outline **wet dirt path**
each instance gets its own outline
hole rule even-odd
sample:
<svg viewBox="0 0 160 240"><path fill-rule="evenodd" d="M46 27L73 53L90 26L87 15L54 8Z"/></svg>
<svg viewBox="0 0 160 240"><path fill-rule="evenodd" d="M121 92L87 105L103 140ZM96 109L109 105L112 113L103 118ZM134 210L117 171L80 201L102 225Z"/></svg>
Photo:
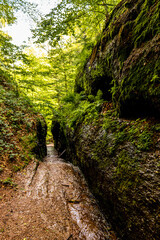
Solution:
<svg viewBox="0 0 160 240"><path fill-rule="evenodd" d="M42 239L59 240L79 239L86 240L111 240L115 239L109 231L109 227L99 209L95 200L89 190L83 176L78 168L69 163L67 163L62 159L58 158L57 154L53 147L54 146L48 146L48 154L44 161L38 164L34 163L30 165L22 172L17 174L18 188L14 193L9 193L10 197L4 196L0 203L0 239L4 240L38 240Z"/></svg>

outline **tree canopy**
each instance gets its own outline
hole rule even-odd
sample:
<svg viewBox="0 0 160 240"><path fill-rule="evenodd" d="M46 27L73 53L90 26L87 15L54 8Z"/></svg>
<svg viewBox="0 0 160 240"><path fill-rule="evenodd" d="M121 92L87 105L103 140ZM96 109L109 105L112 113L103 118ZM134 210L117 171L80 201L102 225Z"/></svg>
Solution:
<svg viewBox="0 0 160 240"><path fill-rule="evenodd" d="M85 1L81 0L62 0L56 7L51 10L51 12L44 17L42 17L35 30L33 30L35 37L38 37L37 42L43 42L48 41L52 44L60 39L61 35L68 35L72 34L77 37L77 31L76 33L77 28L81 29L81 33L82 37L88 37L87 32L91 31L93 35L96 34L96 35L100 33L104 22L107 16L115 5L117 4L118 0L108 0L102 1L92 0L94 1L89 0Z"/></svg>
<svg viewBox="0 0 160 240"><path fill-rule="evenodd" d="M37 5L24 0L3 0L0 4L0 20L1 26L7 24L13 24L16 20L16 12L20 10L26 13L31 17L37 21L37 28L33 30L32 29L35 43L34 48L27 48L27 46L18 47L11 43L11 37L0 29L0 60L1 58L0 68L3 74L9 74L18 87L21 94L28 96L35 108L43 114L50 123L53 109L63 104L63 99L69 92L74 93L74 83L77 73L91 52L94 44L101 34L106 19L118 0L103 0L105 1L91 0L84 1L80 0L63 0L58 3L56 7L51 10L48 14L39 18L40 14L36 8ZM37 56L34 49L37 44L38 49L42 49L40 56Z"/></svg>
<svg viewBox="0 0 160 240"><path fill-rule="evenodd" d="M35 13L34 13L36 9L36 4L34 4L24 0L2 0L2 2L0 4L0 21L3 26L6 22L8 24L12 24L14 23L16 19L15 14L16 11L20 10L26 13L27 13L34 18L35 17Z"/></svg>

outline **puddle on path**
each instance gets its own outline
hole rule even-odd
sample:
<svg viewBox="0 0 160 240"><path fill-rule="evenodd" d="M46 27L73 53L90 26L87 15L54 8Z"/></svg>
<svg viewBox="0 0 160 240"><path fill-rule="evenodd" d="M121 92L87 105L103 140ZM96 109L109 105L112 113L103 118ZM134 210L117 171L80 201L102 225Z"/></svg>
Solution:
<svg viewBox="0 0 160 240"><path fill-rule="evenodd" d="M0 209L0 213L3 212L3 217L5 218L5 222L0 220L0 223L4 229L4 233L0 233L0 239L27 240L40 240L38 239L63 240L75 239L80 240L111 240L116 239L109 233L109 227L107 223L99 209L97 204L94 198L90 192L83 176L78 167L76 167L69 163L66 163L63 159L59 158L56 151L52 145L47 146L48 154L44 161L39 163L39 165L33 164L28 167L21 177L23 187L20 193L14 198L8 202L4 202L2 207ZM10 212L9 216L6 219L7 212Z"/></svg>

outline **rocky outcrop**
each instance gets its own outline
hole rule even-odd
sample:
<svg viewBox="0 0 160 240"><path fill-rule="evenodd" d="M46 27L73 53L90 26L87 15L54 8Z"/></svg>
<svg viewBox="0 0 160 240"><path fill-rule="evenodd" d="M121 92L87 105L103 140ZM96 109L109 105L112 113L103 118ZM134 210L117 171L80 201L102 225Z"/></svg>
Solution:
<svg viewBox="0 0 160 240"><path fill-rule="evenodd" d="M99 117L98 121L92 123L86 119L90 116L86 114L85 118L78 127L68 128L67 124L60 127L57 135L53 135L55 139L56 145L59 150L67 160L80 167L86 178L92 192L97 198L105 214L111 223L118 236L122 239L137 240L159 239L160 233L160 184L159 180L160 168L160 127L158 123L139 119L135 121L121 119L114 117L114 114L109 116L109 110L107 115ZM55 125L53 123L53 130Z"/></svg>
<svg viewBox="0 0 160 240"><path fill-rule="evenodd" d="M35 142L36 144L32 151L34 152L32 153L35 153L38 158L42 160L46 155L47 153L46 143L47 127L45 120L41 117L42 118L37 118L36 121L36 138Z"/></svg>
<svg viewBox="0 0 160 240"><path fill-rule="evenodd" d="M160 2L157 0L122 0L112 13L107 22L101 38L97 45L95 46L89 59L82 70L77 77L75 88L76 92L79 92L83 90L88 94L96 94L98 89L102 90L104 99L109 100L113 100L115 106L120 115L130 117L151 115L156 116L160 116L160 59L159 55L160 49L160 14Z"/></svg>

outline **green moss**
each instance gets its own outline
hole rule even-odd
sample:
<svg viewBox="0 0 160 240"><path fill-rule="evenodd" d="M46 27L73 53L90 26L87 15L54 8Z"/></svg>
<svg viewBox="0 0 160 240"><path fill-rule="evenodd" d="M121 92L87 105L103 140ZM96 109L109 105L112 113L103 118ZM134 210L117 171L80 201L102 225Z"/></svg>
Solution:
<svg viewBox="0 0 160 240"><path fill-rule="evenodd" d="M130 189L131 187L132 189L137 187L137 184L140 184L139 180L140 181L137 171L140 165L140 163L137 159L130 155L129 155L127 151L123 150L122 150L119 155L117 161L117 166L115 170L115 177L117 180L117 187L118 191L123 192L129 191Z"/></svg>
<svg viewBox="0 0 160 240"><path fill-rule="evenodd" d="M95 95L98 89L103 90L103 97L107 100L112 98L116 107L118 112L121 116L127 114L128 110L133 108L133 114L135 114L136 110L135 108L141 105L141 109L137 110L137 116L145 109L144 116L147 112L147 104L152 112L148 114L156 114L153 109L158 109L160 105L159 98L160 100L160 87L159 82L160 68L160 64L158 56L158 35L160 31L160 2L156 0L142 0L140 1L136 2L125 1L118 6L116 8L112 13L107 23L100 42L98 42L94 49L97 49L92 54L88 62L83 70L82 76L78 79L79 85L82 85L87 94ZM93 57L96 64L91 64L91 60ZM129 3L130 7L126 9ZM119 73L117 73L117 69L119 69ZM115 62L116 57L118 61ZM144 103L146 106L143 108ZM103 57L99 54L101 53Z"/></svg>
<svg viewBox="0 0 160 240"><path fill-rule="evenodd" d="M140 59L141 53L143 56L145 49L140 53L136 63L135 61L130 67L130 71L126 75L121 81L119 87L117 86L118 82L114 81L114 86L112 89L112 96L114 103L117 107L118 113L124 114L122 108L128 105L132 110L134 115L137 107L137 114L138 113L145 111L145 105L148 106L146 110L146 115L148 110L148 116L151 111L155 111L153 110L160 105L160 86L159 82L160 62L156 56L156 44L155 47L155 53L151 52L148 49L148 56L146 54ZM155 57L151 59L148 57L151 53L155 54ZM142 105L143 105L142 109L138 109ZM125 111L127 112L127 108Z"/></svg>
<svg viewBox="0 0 160 240"><path fill-rule="evenodd" d="M107 31L106 35L109 35L109 39L113 39L118 33L121 26L121 22L120 20L123 15L127 10L124 6L123 4L119 4L112 13L108 22L107 23L108 27L107 28L108 31Z"/></svg>
<svg viewBox="0 0 160 240"><path fill-rule="evenodd" d="M135 47L138 47L143 43L149 40L155 35L160 32L160 3L156 0L149 0L151 1L145 0L139 15L138 16L135 22L134 30L133 33L134 39L134 43Z"/></svg>
<svg viewBox="0 0 160 240"><path fill-rule="evenodd" d="M14 183L12 179L13 178L7 178L3 180L0 180L0 183L5 186L15 187L18 185Z"/></svg>
<svg viewBox="0 0 160 240"><path fill-rule="evenodd" d="M159 124L153 123L144 119L131 120L119 119L116 115L116 111L111 108L108 109L109 103L101 103L101 108L97 109L97 102L87 102L88 107L85 110L85 115L77 120L78 126L76 123L71 127L70 122L79 109L84 105L83 101L76 105L76 113L70 112L67 106L65 110L68 111L69 117L66 117L66 112L62 112L65 114L65 121L58 136L58 141L63 145L65 131L66 146L62 150L67 149L67 160L71 161L75 164L80 166L86 176L92 191L99 199L115 224L119 226L119 232L123 229L126 233L126 228L131 230L125 235L124 239L137 239L137 232L141 232L142 227L148 228L147 223L144 227L144 222L142 218L147 219L152 219L152 212L148 214L152 207L148 208L149 203L153 208L156 203L157 195L151 192L157 193L156 188L158 185L151 181L157 181L158 171L154 170L159 167L158 157L153 158L155 151L158 138L157 132L159 132ZM70 109L75 112L75 107ZM151 171L155 177L152 178ZM141 219L139 216L141 213ZM143 239L148 239L144 237Z"/></svg>
<svg viewBox="0 0 160 240"><path fill-rule="evenodd" d="M61 127L58 141L63 143L65 137L65 148L68 152L68 160L72 158L74 163L80 165L89 180L92 190L100 199L115 224L115 228L119 225L119 231L123 239L137 239L140 235L140 239L157 238L159 232L158 227L154 233L157 222L157 215L158 197L159 193L157 189L158 185L159 159L158 151L159 147L159 124L150 121L157 121L154 119L148 120L148 116L156 116L160 108L160 86L159 35L160 28L159 13L160 2L157 0L136 0L134 1L122 1L121 6L117 7L106 24L101 41L96 44L96 54L91 56L84 69L84 73L78 80L78 84L89 94L88 98L75 104L69 104L62 107L61 112L64 118L60 120ZM112 99L117 110L108 107L108 103L103 104L102 101L97 101L95 96L98 89L102 90L103 96L107 96L111 88ZM105 84L99 87L101 82L110 84ZM123 119L116 116L118 112ZM150 232L148 236L148 228Z"/></svg>

